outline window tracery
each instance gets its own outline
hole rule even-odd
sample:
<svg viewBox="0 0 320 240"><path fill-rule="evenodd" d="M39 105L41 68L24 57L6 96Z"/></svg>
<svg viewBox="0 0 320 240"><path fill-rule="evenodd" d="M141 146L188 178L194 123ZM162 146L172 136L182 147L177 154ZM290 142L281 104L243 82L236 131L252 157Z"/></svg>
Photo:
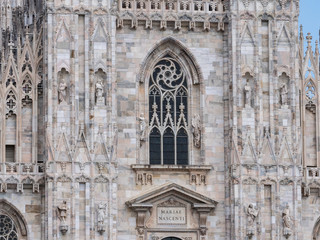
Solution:
<svg viewBox="0 0 320 240"><path fill-rule="evenodd" d="M312 82L310 81L309 81L306 86L305 89L306 97L308 102L311 103L309 102L314 102L315 96L315 88Z"/></svg>
<svg viewBox="0 0 320 240"><path fill-rule="evenodd" d="M150 164L173 164L184 165L188 164L188 89L186 75L179 63L169 55L165 55L155 66L149 80L149 125L150 127L149 142Z"/></svg>
<svg viewBox="0 0 320 240"><path fill-rule="evenodd" d="M316 96L316 92L315 87L311 80L307 83L307 84L305 88L305 96L307 101L306 108L308 110L313 113L315 113L316 109L315 100Z"/></svg>
<svg viewBox="0 0 320 240"><path fill-rule="evenodd" d="M11 90L10 90L6 98L6 114L8 115L15 114L16 112L17 105L16 101L16 97L13 91Z"/></svg>
<svg viewBox="0 0 320 240"><path fill-rule="evenodd" d="M6 87L9 87L7 86L11 85L15 87L16 87L16 80L14 76L13 69L11 66L9 70L9 75L8 75L6 83Z"/></svg>
<svg viewBox="0 0 320 240"><path fill-rule="evenodd" d="M25 59L23 63L22 70L23 73L25 70L30 70L28 71L32 72L31 60L29 56L29 55L28 51L25 55Z"/></svg>
<svg viewBox="0 0 320 240"><path fill-rule="evenodd" d="M0 239L3 240L18 240L18 236L17 232L16 227L12 219L5 215L0 215Z"/></svg>
<svg viewBox="0 0 320 240"><path fill-rule="evenodd" d="M32 84L31 80L28 75L23 82L22 85L22 94L23 92L22 100L22 104L24 105L28 104L32 102Z"/></svg>

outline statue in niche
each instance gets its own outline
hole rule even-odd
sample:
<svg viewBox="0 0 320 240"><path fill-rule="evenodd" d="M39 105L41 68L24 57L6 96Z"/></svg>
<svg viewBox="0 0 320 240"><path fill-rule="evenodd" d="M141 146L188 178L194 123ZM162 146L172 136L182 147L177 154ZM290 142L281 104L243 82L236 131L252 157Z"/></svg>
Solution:
<svg viewBox="0 0 320 240"><path fill-rule="evenodd" d="M59 103L66 102L67 102L67 85L64 79L64 77L62 77L61 82L60 80L58 91L58 95Z"/></svg>
<svg viewBox="0 0 320 240"><path fill-rule="evenodd" d="M247 79L246 84L244 87L245 104L245 107L251 107L252 96L252 92L251 87L249 81L249 79Z"/></svg>
<svg viewBox="0 0 320 240"><path fill-rule="evenodd" d="M152 180L152 175L150 174L148 174L146 180L146 185L148 185L148 184L152 185L153 179Z"/></svg>
<svg viewBox="0 0 320 240"><path fill-rule="evenodd" d="M206 185L207 181L206 180L206 176L205 175L201 175L200 178L200 184Z"/></svg>
<svg viewBox="0 0 320 240"><path fill-rule="evenodd" d="M68 230L68 225L66 224L66 220L68 212L67 203L68 202L64 201L57 207L58 213L58 215L61 222L59 228L62 234L65 235Z"/></svg>
<svg viewBox="0 0 320 240"><path fill-rule="evenodd" d="M193 139L194 145L195 147L200 148L201 146L201 127L200 118L199 114L194 114L191 124L192 126Z"/></svg>
<svg viewBox="0 0 320 240"><path fill-rule="evenodd" d="M284 83L283 83L280 88L280 104L283 105L287 105L288 103L288 94L287 85Z"/></svg>
<svg viewBox="0 0 320 240"><path fill-rule="evenodd" d="M290 216L290 212L289 205L287 205L283 211L282 214L283 223L284 231L284 235L287 239L292 233L292 221Z"/></svg>
<svg viewBox="0 0 320 240"><path fill-rule="evenodd" d="M191 175L190 184L197 184L197 179L195 174L193 174Z"/></svg>
<svg viewBox="0 0 320 240"><path fill-rule="evenodd" d="M139 118L140 132L140 141L145 141L146 137L146 133L147 123L143 113L141 113Z"/></svg>
<svg viewBox="0 0 320 240"><path fill-rule="evenodd" d="M101 78L99 78L96 83L95 85L95 89L96 103L98 105L104 105L105 103L103 96L103 88L104 86Z"/></svg>
<svg viewBox="0 0 320 240"><path fill-rule="evenodd" d="M247 208L246 210L247 218L247 237L248 235L250 239L254 234L255 232L255 221L259 213L259 210L253 206L254 205L250 203Z"/></svg>
<svg viewBox="0 0 320 240"><path fill-rule="evenodd" d="M97 210L97 231L102 235L105 230L105 223L106 209L106 205L102 203L99 203Z"/></svg>
<svg viewBox="0 0 320 240"><path fill-rule="evenodd" d="M138 173L137 176L136 181L136 185L145 185L146 183L145 175L142 173Z"/></svg>

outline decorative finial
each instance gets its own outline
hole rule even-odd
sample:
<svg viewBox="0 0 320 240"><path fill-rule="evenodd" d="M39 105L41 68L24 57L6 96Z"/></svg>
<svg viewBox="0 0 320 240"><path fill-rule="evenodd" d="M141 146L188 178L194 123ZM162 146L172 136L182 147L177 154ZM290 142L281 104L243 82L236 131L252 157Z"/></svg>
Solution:
<svg viewBox="0 0 320 240"><path fill-rule="evenodd" d="M302 43L304 39L303 32L303 26L301 23L300 28L300 40Z"/></svg>
<svg viewBox="0 0 320 240"><path fill-rule="evenodd" d="M311 33L308 33L306 38L306 40L307 38L308 48L311 47L312 38Z"/></svg>

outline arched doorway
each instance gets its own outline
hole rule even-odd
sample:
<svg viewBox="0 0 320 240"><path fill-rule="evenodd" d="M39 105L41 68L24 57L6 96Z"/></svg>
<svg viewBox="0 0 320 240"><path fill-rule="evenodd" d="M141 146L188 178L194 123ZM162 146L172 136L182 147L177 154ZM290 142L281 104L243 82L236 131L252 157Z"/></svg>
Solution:
<svg viewBox="0 0 320 240"><path fill-rule="evenodd" d="M166 238L162 239L164 240L181 240L181 239L174 237L168 237Z"/></svg>

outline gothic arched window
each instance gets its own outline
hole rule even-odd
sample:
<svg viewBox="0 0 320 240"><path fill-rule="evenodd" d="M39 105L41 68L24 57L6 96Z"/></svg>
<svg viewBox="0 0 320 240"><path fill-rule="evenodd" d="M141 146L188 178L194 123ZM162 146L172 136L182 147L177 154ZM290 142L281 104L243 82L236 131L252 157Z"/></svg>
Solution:
<svg viewBox="0 0 320 240"><path fill-rule="evenodd" d="M5 215L0 215L0 239L3 240L18 240L18 237L16 227L12 219L9 217Z"/></svg>
<svg viewBox="0 0 320 240"><path fill-rule="evenodd" d="M160 59L154 67L149 80L149 127L150 125L149 142L150 164L169 164L188 165L188 111L188 86L185 72L177 60L176 60L169 55L167 55Z"/></svg>

